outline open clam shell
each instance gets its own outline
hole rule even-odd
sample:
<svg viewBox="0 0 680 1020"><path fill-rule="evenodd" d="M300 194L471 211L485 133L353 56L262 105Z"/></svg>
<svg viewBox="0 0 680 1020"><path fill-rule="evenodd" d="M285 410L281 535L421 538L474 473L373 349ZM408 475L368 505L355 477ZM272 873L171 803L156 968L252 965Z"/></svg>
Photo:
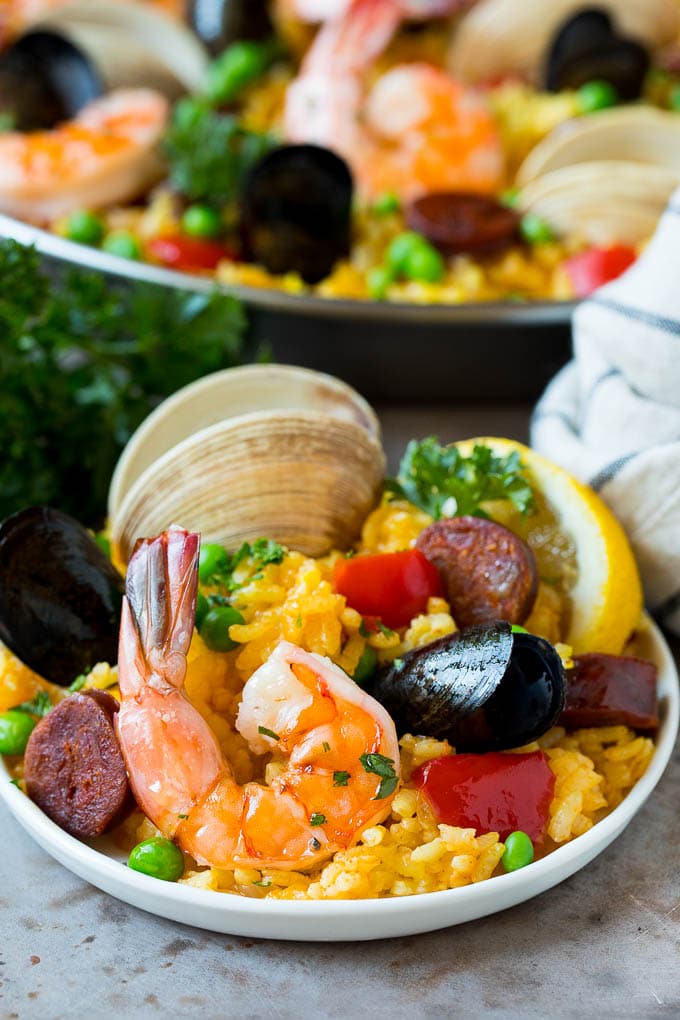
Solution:
<svg viewBox="0 0 680 1020"><path fill-rule="evenodd" d="M135 480L112 521L112 542L117 555L127 561L137 538L159 533L174 522L200 532L205 541L219 542L232 551L242 543L266 536L315 557L335 547L346 548L358 537L362 522L379 497L386 464L379 440L360 424L314 411L278 410L241 415L200 430L166 452Z"/></svg>
<svg viewBox="0 0 680 1020"><path fill-rule="evenodd" d="M520 193L519 204L523 211L535 213L559 234L573 233L596 245L606 245L616 243L638 244L651 236L672 192L680 183L680 169L676 171L663 167L611 160L585 163L562 167L531 181Z"/></svg>
<svg viewBox="0 0 680 1020"><path fill-rule="evenodd" d="M81 0L55 9L35 21L34 26L57 32L79 48L96 67L108 91L118 88L137 87L155 88L171 100L182 94L201 90L209 57L207 52L193 33L179 21L157 9L126 0L92 0L85 2Z"/></svg>
<svg viewBox="0 0 680 1020"><path fill-rule="evenodd" d="M640 164L650 164L666 168L672 172L680 172L680 119L677 114L641 106L637 107L624 107L603 111L595 115L573 119L557 127L531 151L518 171L516 182L521 188L535 178L567 166L595 161L624 161Z"/></svg>
<svg viewBox="0 0 680 1020"><path fill-rule="evenodd" d="M183 388L163 402L141 425L127 444L116 467L111 483L108 500L108 513L111 520L116 518L122 501L133 484L152 463L173 447L197 431L234 417L257 411L293 409L315 411L342 421L353 422L380 442L380 425L372 408L356 391L338 379L320 372L287 365L247 365L210 374Z"/></svg>
<svg viewBox="0 0 680 1020"><path fill-rule="evenodd" d="M523 0L482 0L460 20L454 34L448 58L449 70L466 82L475 83L515 74L536 82L540 79L550 42L559 28L567 19L586 6L581 0ZM619 30L639 40L653 50L675 39L680 31L680 6L673 0L599 0L595 5L611 14Z"/></svg>

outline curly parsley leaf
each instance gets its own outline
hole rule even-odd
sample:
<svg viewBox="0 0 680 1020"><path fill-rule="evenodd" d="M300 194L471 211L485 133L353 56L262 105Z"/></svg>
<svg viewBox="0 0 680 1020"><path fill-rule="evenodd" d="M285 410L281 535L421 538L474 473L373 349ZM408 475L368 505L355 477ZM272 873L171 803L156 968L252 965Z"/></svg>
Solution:
<svg viewBox="0 0 680 1020"><path fill-rule="evenodd" d="M253 165L273 147L274 141L268 136L245 129L236 116L215 111L208 100L197 98L184 98L175 105L170 125L166 133L163 146L169 165L169 178L172 185L190 199L207 201L218 206L236 198L242 181Z"/></svg>
<svg viewBox="0 0 680 1020"><path fill-rule="evenodd" d="M39 254L10 240L0 240L0 336L3 342L0 369L0 519L28 505L52 504L95 528L103 523L110 477L121 450L137 426L160 401L180 387L209 372L237 364L240 360L246 318L238 301L220 293L199 294L141 285L129 290L114 287L99 274L75 269L55 284L41 271Z"/></svg>
<svg viewBox="0 0 680 1020"><path fill-rule="evenodd" d="M407 447L396 479L388 480L387 489L395 496L404 498L437 519L465 515L488 517L484 504L492 501L507 500L522 514L529 514L533 508L533 494L518 452L514 451L503 458L487 446L476 444L469 456L463 455L456 447L440 445L436 437L429 437L421 441L412 440Z"/></svg>
<svg viewBox="0 0 680 1020"><path fill-rule="evenodd" d="M394 768L394 760L391 759L378 753L365 753L360 756L360 761L365 772L375 774L381 778L380 784L375 799L382 799L391 795L395 790L397 786L399 778Z"/></svg>
<svg viewBox="0 0 680 1020"><path fill-rule="evenodd" d="M13 707L13 710L37 716L42 718L49 713L53 706L47 691L38 691L33 700L24 702Z"/></svg>
<svg viewBox="0 0 680 1020"><path fill-rule="evenodd" d="M226 555L225 559L217 564L210 574L202 575L202 582L208 586L218 587L232 593L238 590L251 581L260 578L262 568L269 564L277 564L282 562L286 554L285 547L270 539L261 538L252 543L244 542L238 550L231 556ZM249 570L246 577L238 582L233 575L235 570L247 561L249 565ZM220 596L211 596L211 599L218 599Z"/></svg>

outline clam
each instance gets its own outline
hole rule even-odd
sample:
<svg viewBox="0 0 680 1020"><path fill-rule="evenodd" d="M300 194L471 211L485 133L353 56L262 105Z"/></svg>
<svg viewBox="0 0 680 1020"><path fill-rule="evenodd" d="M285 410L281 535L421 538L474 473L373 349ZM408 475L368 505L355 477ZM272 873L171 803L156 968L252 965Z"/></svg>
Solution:
<svg viewBox="0 0 680 1020"><path fill-rule="evenodd" d="M548 52L553 39L560 28L569 18L584 8L583 0L532 0L482 0L460 20L454 33L448 61L451 72L465 81L475 83L510 75L519 75L537 83L541 81ZM599 0L596 6L610 14L619 32L642 42L649 50L655 50L674 40L680 31L680 8L674 0Z"/></svg>
<svg viewBox="0 0 680 1020"><path fill-rule="evenodd" d="M184 93L200 90L209 57L201 44L187 27L159 11L134 2L93 0L88 2L72 3L52 10L34 22L30 29L0 56L0 110L11 116L18 131L48 128L71 118L90 101L105 92L120 88L143 87L153 88L172 100Z"/></svg>
<svg viewBox="0 0 680 1020"><path fill-rule="evenodd" d="M201 532L203 539L235 550L244 542L266 536L309 555L320 556L335 547L347 547L357 538L364 518L379 498L385 466L376 418L361 398L350 389L321 374L277 366L254 366L218 374L220 378L189 388L170 400L175 403L149 420L138 444L116 470L110 498L112 542L118 554L127 560L138 537L158 533L173 523ZM176 424L172 442L160 433L171 418ZM203 403L207 410L199 427L191 410Z"/></svg>
<svg viewBox="0 0 680 1020"><path fill-rule="evenodd" d="M521 190L517 205L525 212L531 212L550 225L558 235L574 234L595 245L622 243L635 246L651 236L671 195L680 182L680 172L657 166L611 160L578 164L561 168L536 178Z"/></svg>
<svg viewBox="0 0 680 1020"><path fill-rule="evenodd" d="M259 411L292 409L317 411L343 421L355 423L380 442L380 425L372 408L356 391L335 377L295 366L277 365L247 365L210 374L184 387L168 398L144 421L131 438L120 457L112 478L108 499L108 514L111 521L116 517L121 503L131 486L152 463L183 440L200 430L230 418Z"/></svg>
<svg viewBox="0 0 680 1020"><path fill-rule="evenodd" d="M400 734L407 732L449 740L459 752L483 752L504 750L521 746L538 738L556 722L565 704L566 678L561 659L553 647L544 639L525 632L513 633L509 624L499 622L456 632L406 654L375 675L367 689L390 713Z"/></svg>
<svg viewBox="0 0 680 1020"><path fill-rule="evenodd" d="M60 511L49 507L32 507L9 517L0 524L0 639L30 668L56 684L67 685L99 661L116 662L119 624L124 582L89 532L76 521Z"/></svg>

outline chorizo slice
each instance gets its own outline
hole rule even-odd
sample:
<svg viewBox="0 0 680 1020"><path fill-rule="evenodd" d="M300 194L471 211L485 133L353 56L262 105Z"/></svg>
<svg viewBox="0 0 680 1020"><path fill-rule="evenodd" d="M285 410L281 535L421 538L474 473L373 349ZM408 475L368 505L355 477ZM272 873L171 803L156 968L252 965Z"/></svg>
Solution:
<svg viewBox="0 0 680 1020"><path fill-rule="evenodd" d="M538 577L534 554L523 541L506 528L490 520L468 516L462 516L436 522L422 532L416 544L428 559L439 569L454 619L460 629L499 620L520 624L530 615L537 593Z"/></svg>
<svg viewBox="0 0 680 1020"><path fill-rule="evenodd" d="M124 819L134 805L123 758L114 729L114 719L119 707L117 701L105 692L92 690L70 696L55 707L36 726L29 739L24 759L26 788L29 796L48 816L67 832L79 838L89 838L101 835Z"/></svg>
<svg viewBox="0 0 680 1020"><path fill-rule="evenodd" d="M637 730L652 731L658 729L659 719L657 695L657 668L653 663L639 658L598 653L590 653L574 657L574 664L567 674L567 694L565 707L557 723L568 728L617 725L625 725Z"/></svg>
<svg viewBox="0 0 680 1020"><path fill-rule="evenodd" d="M518 241L519 218L513 210L486 196L453 192L427 193L415 199L406 210L406 221L409 228L420 233L446 255L465 253L480 255L497 253L511 246Z"/></svg>

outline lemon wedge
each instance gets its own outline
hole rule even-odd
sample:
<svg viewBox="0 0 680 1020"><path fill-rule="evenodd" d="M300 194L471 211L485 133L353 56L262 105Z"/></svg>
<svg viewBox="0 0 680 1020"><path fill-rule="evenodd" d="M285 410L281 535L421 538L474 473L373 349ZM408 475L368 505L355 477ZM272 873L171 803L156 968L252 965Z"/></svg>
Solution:
<svg viewBox="0 0 680 1020"><path fill-rule="evenodd" d="M468 440L455 444L467 456L475 443L491 447L498 455L505 456L516 450L519 454L535 496L535 513L524 517L505 501L487 506L490 515L522 538L534 550L541 580L558 592L568 609L562 639L577 654L588 652L620 654L640 620L643 601L641 581L631 547L621 525L599 496L564 470L527 447L512 440L486 437Z"/></svg>

